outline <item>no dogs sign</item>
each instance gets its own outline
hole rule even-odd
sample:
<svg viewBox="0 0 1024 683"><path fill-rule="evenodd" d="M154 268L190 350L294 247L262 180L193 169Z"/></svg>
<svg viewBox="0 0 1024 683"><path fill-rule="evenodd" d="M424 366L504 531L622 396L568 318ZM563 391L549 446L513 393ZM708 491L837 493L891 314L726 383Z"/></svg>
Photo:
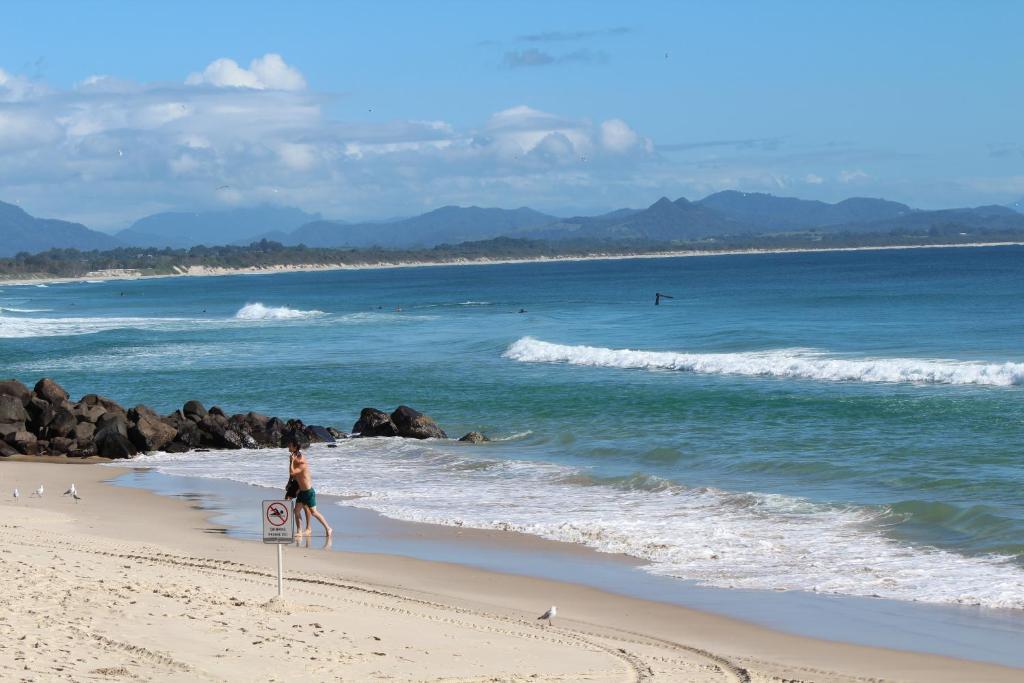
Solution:
<svg viewBox="0 0 1024 683"><path fill-rule="evenodd" d="M292 509L291 502L286 500L263 500L262 504L263 514L263 543L287 543L293 542L292 522Z"/></svg>

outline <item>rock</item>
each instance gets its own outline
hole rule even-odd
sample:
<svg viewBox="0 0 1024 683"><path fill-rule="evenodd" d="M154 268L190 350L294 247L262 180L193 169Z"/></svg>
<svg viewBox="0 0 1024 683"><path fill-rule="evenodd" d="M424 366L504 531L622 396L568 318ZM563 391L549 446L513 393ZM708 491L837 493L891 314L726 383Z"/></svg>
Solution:
<svg viewBox="0 0 1024 683"><path fill-rule="evenodd" d="M36 443L36 455L46 455L51 454L49 449L50 441L43 439L38 439Z"/></svg>
<svg viewBox="0 0 1024 683"><path fill-rule="evenodd" d="M30 430L38 434L51 422L56 412L56 410L53 405L37 397L33 397L30 401L26 409L29 416L29 426ZM4 397L0 397L0 403L1 405Z"/></svg>
<svg viewBox="0 0 1024 683"><path fill-rule="evenodd" d="M399 436L399 430L388 414L374 408L363 408L357 421L352 428L352 432L358 434L363 437L374 437L378 436L387 437Z"/></svg>
<svg viewBox="0 0 1024 683"><path fill-rule="evenodd" d="M0 395L0 422L12 423L25 422L29 420L29 414L20 398L16 396L6 395Z"/></svg>
<svg viewBox="0 0 1024 683"><path fill-rule="evenodd" d="M202 403L196 400L190 400L184 404L182 411L185 417L198 423L202 418L206 417L208 413Z"/></svg>
<svg viewBox="0 0 1024 683"><path fill-rule="evenodd" d="M476 444L490 441L490 439L480 432L473 431L468 433L459 439L460 442L466 442Z"/></svg>
<svg viewBox="0 0 1024 683"><path fill-rule="evenodd" d="M17 449L14 448L5 442L0 442L0 457L9 457L13 455L17 455L18 453Z"/></svg>
<svg viewBox="0 0 1024 683"><path fill-rule="evenodd" d="M74 437L80 444L91 442L95 434L95 425L89 422L80 422L75 425L70 435Z"/></svg>
<svg viewBox="0 0 1024 683"><path fill-rule="evenodd" d="M336 440L346 438L346 435L339 430L332 427L328 427L327 430L330 435Z"/></svg>
<svg viewBox="0 0 1024 683"><path fill-rule="evenodd" d="M164 452L171 453L182 453L190 451L190 447L180 442L175 441L170 443L162 449Z"/></svg>
<svg viewBox="0 0 1024 683"><path fill-rule="evenodd" d="M6 436L6 442L20 453L28 455L34 455L38 453L38 440L36 436L30 432L22 430Z"/></svg>
<svg viewBox="0 0 1024 683"><path fill-rule="evenodd" d="M38 381L33 390L35 395L52 404L60 404L69 399L69 394L59 384L48 378L43 378Z"/></svg>
<svg viewBox="0 0 1024 683"><path fill-rule="evenodd" d="M335 438L326 427L312 425L305 428L305 433L310 442L327 443L335 443Z"/></svg>
<svg viewBox="0 0 1024 683"><path fill-rule="evenodd" d="M302 448L306 448L312 442L307 433L304 423L300 420L288 420L280 441L277 445L280 447L287 447L291 442L295 442Z"/></svg>
<svg viewBox="0 0 1024 683"><path fill-rule="evenodd" d="M98 406L103 408L104 412L126 412L124 408L114 400L95 394L87 394L80 399L79 403L88 406Z"/></svg>
<svg viewBox="0 0 1024 683"><path fill-rule="evenodd" d="M126 411L128 419L130 423L135 423L139 421L140 417L145 417L153 420L164 421L162 417L146 405L140 404Z"/></svg>
<svg viewBox="0 0 1024 683"><path fill-rule="evenodd" d="M137 450L128 438L124 435L112 428L108 428L97 432L94 442L96 447L96 453L103 457L118 459L122 459L129 458L137 454Z"/></svg>
<svg viewBox="0 0 1024 683"><path fill-rule="evenodd" d="M49 421L44 433L48 438L61 437L70 437L80 425L73 413L65 408L60 408L55 411L54 417ZM87 430L90 437L95 432L95 426L88 422L82 423L82 425L89 425L82 430Z"/></svg>
<svg viewBox="0 0 1024 683"><path fill-rule="evenodd" d="M97 434L106 430L113 430L127 437L128 431L128 419L126 413L110 412L106 412L96 421L96 428Z"/></svg>
<svg viewBox="0 0 1024 683"><path fill-rule="evenodd" d="M214 406L209 409L208 414L222 417L226 417L224 411L218 406Z"/></svg>
<svg viewBox="0 0 1024 683"><path fill-rule="evenodd" d="M424 439L431 438L439 438L446 439L447 435L436 423L433 419L407 406L400 406L389 416L397 429L400 436L408 438Z"/></svg>
<svg viewBox="0 0 1024 683"><path fill-rule="evenodd" d="M89 404L83 402L79 402L72 407L72 412L78 421L82 421L92 423L96 423L99 418L104 415L107 411L103 406L97 403Z"/></svg>
<svg viewBox="0 0 1024 683"><path fill-rule="evenodd" d="M6 439L8 436L17 432L27 430L26 423L22 422L9 423L5 422L0 422L0 439Z"/></svg>
<svg viewBox="0 0 1024 683"><path fill-rule="evenodd" d="M77 450L77 442L73 439L62 437L55 437L49 441L49 449L52 454L66 454L73 450Z"/></svg>
<svg viewBox="0 0 1024 683"><path fill-rule="evenodd" d="M262 433L253 432L253 436L264 446L277 448L281 447L285 432L287 428L286 424L277 417L269 418Z"/></svg>
<svg viewBox="0 0 1024 683"><path fill-rule="evenodd" d="M32 393L25 384L13 379L0 381L0 396L13 396L19 399L23 406L27 406L32 397Z"/></svg>
<svg viewBox="0 0 1024 683"><path fill-rule="evenodd" d="M197 424L189 420L184 420L178 429L173 441L184 446L186 451L197 448L202 444L202 434ZM167 451L170 452L183 452L181 451Z"/></svg>
<svg viewBox="0 0 1024 683"><path fill-rule="evenodd" d="M150 410L150 414L139 412L137 408L132 410L136 416L135 422L129 427L127 435L132 444L140 451L146 452L161 450L177 436L177 429L165 423Z"/></svg>
<svg viewBox="0 0 1024 683"><path fill-rule="evenodd" d="M91 457L97 455L97 450L95 444L89 443L84 445L80 444L79 447L68 452L66 456L70 457L82 458Z"/></svg>

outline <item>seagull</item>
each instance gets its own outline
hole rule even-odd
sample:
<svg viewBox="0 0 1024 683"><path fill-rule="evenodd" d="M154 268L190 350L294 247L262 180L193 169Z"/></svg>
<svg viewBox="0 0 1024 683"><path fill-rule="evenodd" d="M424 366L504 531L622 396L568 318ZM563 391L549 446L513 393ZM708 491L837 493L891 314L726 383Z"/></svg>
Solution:
<svg viewBox="0 0 1024 683"><path fill-rule="evenodd" d="M655 305L660 305L661 298L669 299L673 299L674 297L670 295L665 294L656 292L656 296Z"/></svg>
<svg viewBox="0 0 1024 683"><path fill-rule="evenodd" d="M123 150L119 149L118 152L119 157L123 157L124 153L123 154Z"/></svg>
<svg viewBox="0 0 1024 683"><path fill-rule="evenodd" d="M19 488L14 488L13 493L13 498L14 498L16 502L20 497L20 493L18 489Z"/></svg>
<svg viewBox="0 0 1024 683"><path fill-rule="evenodd" d="M44 488L43 484L40 484L38 488L34 491L32 495L38 497L43 497L44 492Z"/></svg>
<svg viewBox="0 0 1024 683"><path fill-rule="evenodd" d="M75 496L77 492L77 491L76 487L74 483L72 483L69 489L65 491L62 495L66 496L69 495Z"/></svg>
<svg viewBox="0 0 1024 683"><path fill-rule="evenodd" d="M71 494L76 503L81 500L81 498L78 494L77 491L73 491Z"/></svg>
<svg viewBox="0 0 1024 683"><path fill-rule="evenodd" d="M547 620L549 626L551 626L553 618L557 615L557 610L556 606L552 606L543 614L536 619L541 620Z"/></svg>

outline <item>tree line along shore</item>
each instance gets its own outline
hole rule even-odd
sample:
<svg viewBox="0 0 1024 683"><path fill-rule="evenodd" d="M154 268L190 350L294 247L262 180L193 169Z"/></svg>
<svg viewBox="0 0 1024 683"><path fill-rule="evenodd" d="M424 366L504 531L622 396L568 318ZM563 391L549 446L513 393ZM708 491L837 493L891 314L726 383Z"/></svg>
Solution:
<svg viewBox="0 0 1024 683"><path fill-rule="evenodd" d="M338 248L287 246L266 239L246 245L198 246L185 249L129 247L100 251L81 251L74 249L55 249L33 254L23 252L0 260L0 279L78 278L100 273L130 273L141 276L176 275L198 270L251 270L284 268L432 264L572 258L620 257L688 252L711 254L738 251L784 251L992 244L1010 244L1024 241L1024 230L961 230L957 224L922 232L896 231L885 233L818 233L813 231L770 235L741 235L673 242L568 240L554 241L503 237L420 249L392 249L384 247Z"/></svg>

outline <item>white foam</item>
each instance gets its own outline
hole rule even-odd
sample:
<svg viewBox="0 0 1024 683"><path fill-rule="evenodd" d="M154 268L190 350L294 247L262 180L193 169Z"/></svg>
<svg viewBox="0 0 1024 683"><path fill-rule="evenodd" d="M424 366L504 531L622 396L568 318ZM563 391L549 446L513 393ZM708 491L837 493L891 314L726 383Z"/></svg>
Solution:
<svg viewBox="0 0 1024 683"><path fill-rule="evenodd" d="M0 306L0 313L4 312L23 313L27 313L48 312L53 309L38 309L26 308L8 307L4 307Z"/></svg>
<svg viewBox="0 0 1024 683"><path fill-rule="evenodd" d="M506 358L523 362L567 363L574 365L612 368L683 371L704 374L719 374L834 381L1001 386L1024 386L1024 363L1007 362L995 363L934 359L894 358L839 358L811 349L782 349L769 351L703 354L604 348L580 345L561 345L524 337L513 343L503 354Z"/></svg>
<svg viewBox="0 0 1024 683"><path fill-rule="evenodd" d="M886 510L825 505L794 497L687 487L642 476L615 481L594 480L587 471L546 462L488 459L468 449L443 444L374 439L342 441L333 449L314 445L310 450L319 492L354 497L344 504L371 509L396 519L488 529L512 530L649 560L648 571L696 581L701 585L752 589L797 590L930 602L1024 609L1024 569L1003 557L967 557L935 548L906 546L882 535L884 525L893 521ZM255 450L145 456L139 462L169 474L218 478L277 488L283 484L277 455Z"/></svg>
<svg viewBox="0 0 1024 683"><path fill-rule="evenodd" d="M324 315L323 311L315 310L301 310L284 307L269 307L259 302L247 304L236 312L235 319L252 321L263 320L288 320L307 319Z"/></svg>
<svg viewBox="0 0 1024 683"><path fill-rule="evenodd" d="M195 324L202 321L191 319L165 318L92 317L42 318L13 317L0 315L0 338L25 338L85 335L120 329L141 329L171 331L187 331L195 329Z"/></svg>

